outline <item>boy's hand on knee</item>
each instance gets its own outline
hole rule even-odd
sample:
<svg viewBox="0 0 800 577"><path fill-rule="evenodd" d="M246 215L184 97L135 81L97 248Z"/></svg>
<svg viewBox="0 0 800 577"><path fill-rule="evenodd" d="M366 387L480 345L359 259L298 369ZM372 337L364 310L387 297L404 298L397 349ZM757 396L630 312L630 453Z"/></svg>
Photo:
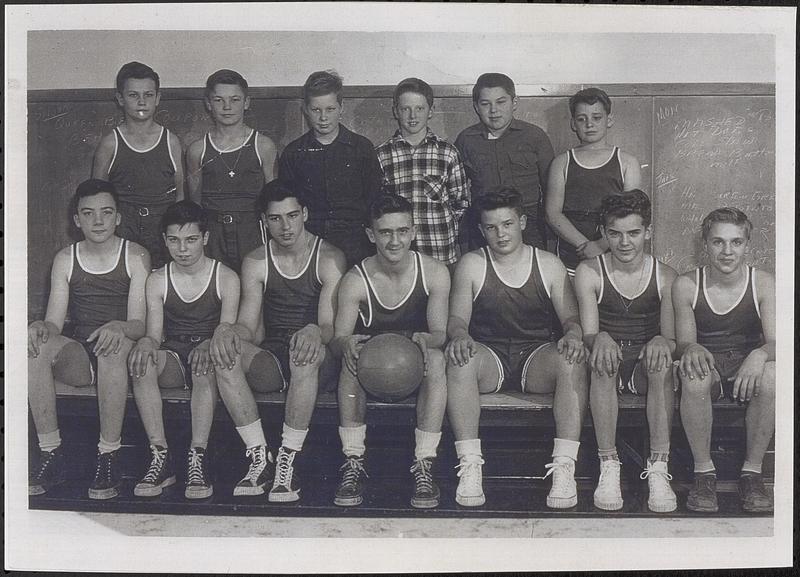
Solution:
<svg viewBox="0 0 800 577"><path fill-rule="evenodd" d="M428 359L427 340L426 336L428 333L417 332L412 334L411 341L415 343L420 349L422 353L423 359L423 376L427 376Z"/></svg>
<svg viewBox="0 0 800 577"><path fill-rule="evenodd" d="M317 325L309 324L293 334L290 340L289 347L291 360L295 365L302 366L316 362L320 354L322 347L322 335L321 330Z"/></svg>
<svg viewBox="0 0 800 577"><path fill-rule="evenodd" d="M682 377L686 377L692 380L695 378L701 379L709 376L714 367L714 357L706 348L696 343L688 346L681 357L679 370Z"/></svg>
<svg viewBox="0 0 800 577"><path fill-rule="evenodd" d="M557 349L559 353L564 355L566 359L570 364L582 362L586 356L586 352L585 347L581 338L569 332L567 332L557 343Z"/></svg>
<svg viewBox="0 0 800 577"><path fill-rule="evenodd" d="M750 401L752 397L757 396L761 383L767 356L762 350L756 349L749 354L740 367L734 379L732 395L741 402Z"/></svg>
<svg viewBox="0 0 800 577"><path fill-rule="evenodd" d="M140 339L131 350L128 359L128 366L130 375L136 378L143 377L146 373L147 369L150 364L157 366L157 346L152 338L145 336Z"/></svg>
<svg viewBox="0 0 800 577"><path fill-rule="evenodd" d="M88 342L96 341L93 352L96 356L107 356L112 353L115 354L119 353L125 334L122 321L110 321L92 332L87 339Z"/></svg>
<svg viewBox="0 0 800 577"><path fill-rule="evenodd" d="M592 370L601 376L606 375L610 377L616 374L620 363L622 359L622 354L619 345L605 332L600 332L595 338L589 358L589 363Z"/></svg>
<svg viewBox="0 0 800 577"><path fill-rule="evenodd" d="M46 343L50 335L50 329L44 321L35 321L29 326L28 333L29 338L28 345L28 356L34 358L38 357L40 350L40 345Z"/></svg>
<svg viewBox="0 0 800 577"><path fill-rule="evenodd" d="M227 323L221 323L215 330L210 342L209 353L213 364L218 367L232 369L236 361L236 357L241 353L241 338L235 330Z"/></svg>
<svg viewBox="0 0 800 577"><path fill-rule="evenodd" d="M202 375L206 375L210 372L213 372L213 362L210 353L210 338L201 343L190 352L188 358L191 368L193 374L198 376Z"/></svg>
<svg viewBox="0 0 800 577"><path fill-rule="evenodd" d="M353 375L357 375L357 366L359 353L364 344L370 337L366 335L350 335L346 340L343 351L343 359L347 368Z"/></svg>
<svg viewBox="0 0 800 577"><path fill-rule="evenodd" d="M669 343L663 336L657 335L643 347L638 356L639 361L644 360L648 372L657 372L672 366L672 356Z"/></svg>
<svg viewBox="0 0 800 577"><path fill-rule="evenodd" d="M448 361L455 365L464 366L469 363L469 361L477 352L477 347L474 341L469 335L455 337L447 345L445 351L445 355Z"/></svg>

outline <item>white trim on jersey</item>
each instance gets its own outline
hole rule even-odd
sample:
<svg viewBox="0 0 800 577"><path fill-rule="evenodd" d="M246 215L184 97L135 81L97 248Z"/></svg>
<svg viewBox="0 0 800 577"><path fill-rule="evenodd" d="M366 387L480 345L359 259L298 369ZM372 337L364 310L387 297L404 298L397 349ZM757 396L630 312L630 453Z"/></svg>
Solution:
<svg viewBox="0 0 800 577"><path fill-rule="evenodd" d="M151 151L157 147L160 143L164 135L165 127L162 126L159 137L154 144L144 150L140 150L131 145L127 140L120 129L119 134L126 146L134 152L139 153L146 153Z"/></svg>
<svg viewBox="0 0 800 577"><path fill-rule="evenodd" d="M263 163L258 146L258 140L259 132L255 130L254 146L255 152L258 159L259 165L263 167Z"/></svg>
<svg viewBox="0 0 800 577"><path fill-rule="evenodd" d="M215 285L217 297L222 301L223 300L220 287L220 275L219 273L220 261L215 261L214 267L216 271Z"/></svg>
<svg viewBox="0 0 800 577"><path fill-rule="evenodd" d="M170 140L170 133L168 129L166 130L167 146L169 155L173 168L173 169L177 171L177 165L174 158Z"/></svg>
<svg viewBox="0 0 800 577"><path fill-rule="evenodd" d="M108 269L103 271L95 271L88 268L84 265L80 256L79 243L75 244L76 259L80 267L86 272L90 274L99 275L107 274L113 271L118 265L122 254L122 250L125 244L125 240L120 238L120 243L117 251L117 255L112 266Z"/></svg>
<svg viewBox="0 0 800 577"><path fill-rule="evenodd" d="M599 169L607 165L614 157L619 151L619 147L615 146L612 151L607 160L600 164L596 166L588 166L580 162L574 152L575 149L569 149L576 164L581 167L588 170L592 170ZM619 163L621 167L621 162L619 162Z"/></svg>
<svg viewBox="0 0 800 577"><path fill-rule="evenodd" d="M128 241L124 241L124 258L126 273L129 279L131 278L131 275L129 263L129 247L130 243Z"/></svg>
<svg viewBox="0 0 800 577"><path fill-rule="evenodd" d="M75 243L70 246L70 260L69 269L67 275L67 283L71 282L71 278L73 271L75 259L77 243Z"/></svg>
<svg viewBox="0 0 800 577"><path fill-rule="evenodd" d="M316 281L322 284L322 282L319 273L319 265L320 255L322 251L322 245L324 241L319 237L317 237L317 241L315 241L315 245L318 241L318 245L316 248L315 264L315 268L314 272Z"/></svg>
<svg viewBox="0 0 800 577"><path fill-rule="evenodd" d="M214 260L210 272L203 288L194 298L186 300L180 292L172 279L174 272L172 268L174 262L170 262L168 266L170 267L170 283L175 293L181 301L187 304L193 303L203 296L209 287L215 271L218 261Z"/></svg>
<svg viewBox="0 0 800 577"><path fill-rule="evenodd" d="M756 283L756 269L752 267L750 268L751 274L751 282L754 304L758 317L761 318L760 309L758 301Z"/></svg>
<svg viewBox="0 0 800 577"><path fill-rule="evenodd" d="M528 267L528 271L524 278L523 282L518 285L513 285L506 281L500 274L497 269L494 265L494 261L491 255L491 249L487 250L491 263L493 269L495 274L502 284L511 288L518 289L524 286L528 281L532 272L533 259L533 255L534 247L528 245L524 245L531 249L529 258Z"/></svg>
<svg viewBox="0 0 800 577"><path fill-rule="evenodd" d="M256 129L252 129L248 135L240 145L223 150L219 149L213 141L210 133L207 133L208 141L217 152L221 153L227 153L236 151L244 147L253 135Z"/></svg>
<svg viewBox="0 0 800 577"><path fill-rule="evenodd" d="M364 326L368 328L371 324L373 314L368 281L365 274L360 267L355 267L355 269L360 275L365 288L366 296L367 307L368 309L369 319L365 319L363 313L359 307L358 313L361 319ZM361 263L362 267L364 266L365 258Z"/></svg>
<svg viewBox="0 0 800 577"><path fill-rule="evenodd" d="M715 315L722 316L726 315L735 309L740 304L746 293L750 280L744 283L743 289L740 295L733 305L729 307L726 311L720 312L716 310L711 300L707 291L707 282L703 282L703 290L705 298L709 308ZM705 266L704 268L704 281L708 280L705 272ZM748 265L748 276L750 276L750 268Z"/></svg>
<svg viewBox="0 0 800 577"><path fill-rule="evenodd" d="M264 262L265 264L264 271L263 294L266 294L268 280L269 272L269 252L268 248L267 243L264 244L265 256Z"/></svg>
<svg viewBox="0 0 800 577"><path fill-rule="evenodd" d="M599 255L596 257L598 261L598 266L600 270L600 289L599 294L597 298L597 304L599 305L602 300L604 292L604 276L605 278L604 269L604 260L602 263L601 260L603 255Z"/></svg>
<svg viewBox="0 0 800 577"><path fill-rule="evenodd" d="M537 252L536 264L537 262L537 269L539 272L540 278L547 294L548 298L551 299L550 290L546 281L546 278L541 267L541 259L539 258ZM531 255L531 273L532 271L532 266L533 256L534 252L532 250ZM539 249L534 247L533 250L538 251ZM529 272L528 279L530 276Z"/></svg>
<svg viewBox="0 0 800 577"><path fill-rule="evenodd" d="M423 287L426 295L429 295L429 290L427 284L424 266L421 255L417 252L417 257L419 261L419 267L421 275Z"/></svg>
<svg viewBox="0 0 800 577"><path fill-rule="evenodd" d="M205 157L207 150L207 144L208 140L205 136L203 139L203 147L200 159L201 163L200 169L202 170L206 163L205 162ZM209 138L210 140L210 135L206 134Z"/></svg>
<svg viewBox="0 0 800 577"><path fill-rule="evenodd" d="M415 251L409 251L413 255L414 267L414 274L413 281L409 290L405 296L395 305L391 307L384 304L374 287L366 272L366 268L364 268L364 277L376 299L376 300L380 306L387 310L393 311L399 309L404 304L405 304L412 294L416 286L417 278L418 278L420 265L418 255Z"/></svg>
<svg viewBox="0 0 800 577"><path fill-rule="evenodd" d="M118 151L119 144L118 139L118 130L116 127L111 131L114 135L114 150L111 161L109 165L108 171L109 175L113 168L116 158Z"/></svg>
<svg viewBox="0 0 800 577"><path fill-rule="evenodd" d="M695 285L696 283L694 295L692 303L692 310L696 309L697 302L699 294L700 281L701 271L701 267L695 268Z"/></svg>
<svg viewBox="0 0 800 577"><path fill-rule="evenodd" d="M661 301L663 297L662 296L662 290L660 274L659 261L654 257L653 257L655 269L657 289L657 292L659 297L659 301Z"/></svg>
<svg viewBox="0 0 800 577"><path fill-rule="evenodd" d="M481 281L477 291L473 298L473 303L476 301L482 290L485 284L487 268L488 264L488 258L489 260L488 253L489 249L487 248L483 252L484 256L483 261L483 273Z"/></svg>
<svg viewBox="0 0 800 577"><path fill-rule="evenodd" d="M650 255L644 255L647 256L651 256L651 258L649 262L650 268L649 274L647 276L647 281L641 289L637 294L631 297L624 294L616 285L613 278L610 273L608 275L610 283L617 293L625 299L630 301L634 300L642 295L646 290L649 286L651 281L654 268L653 261L656 260ZM603 263L606 264L605 255L600 255L603 259ZM606 265L606 271L608 268Z"/></svg>
<svg viewBox="0 0 800 577"><path fill-rule="evenodd" d="M311 252L308 257L303 267L296 275L292 276L285 274L280 268L274 258L272 258L272 251L268 250L267 253L270 258L272 263L279 275L288 280L295 280L299 278L304 274L305 274L311 262L319 237L316 238L312 246Z"/></svg>
<svg viewBox="0 0 800 577"><path fill-rule="evenodd" d="M162 298L162 304L165 304L168 293L169 285L169 271L170 271L169 267L171 262L166 264L163 268L164 268L164 286Z"/></svg>

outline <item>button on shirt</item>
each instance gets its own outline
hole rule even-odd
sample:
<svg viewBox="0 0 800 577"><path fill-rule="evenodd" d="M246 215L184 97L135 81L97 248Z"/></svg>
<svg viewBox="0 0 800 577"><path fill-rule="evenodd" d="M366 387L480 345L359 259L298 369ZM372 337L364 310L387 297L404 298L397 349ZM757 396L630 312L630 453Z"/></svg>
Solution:
<svg viewBox="0 0 800 577"><path fill-rule="evenodd" d="M500 185L512 185L523 195L523 205L527 212L536 212L546 185L549 166L554 156L553 147L546 133L537 126L514 118L506 131L497 139L491 138L487 129L480 122L461 131L455 142L470 182L470 191L473 199L479 197L487 190Z"/></svg>
<svg viewBox="0 0 800 577"><path fill-rule="evenodd" d="M388 192L397 194L411 201L413 208L413 219L417 228L416 249L447 264L454 263L457 259L458 224L464 212L469 207L469 194L466 184L466 176L457 150L455 146L437 137L431 130L427 134L421 143L415 147L406 141L399 131L390 139L376 148L377 156L384 173L384 189Z"/></svg>

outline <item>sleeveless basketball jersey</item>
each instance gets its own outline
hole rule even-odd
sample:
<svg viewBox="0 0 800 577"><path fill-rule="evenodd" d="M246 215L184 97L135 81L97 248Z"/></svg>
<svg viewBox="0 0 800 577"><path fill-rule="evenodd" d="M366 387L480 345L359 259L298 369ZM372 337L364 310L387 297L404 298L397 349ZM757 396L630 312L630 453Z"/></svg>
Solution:
<svg viewBox="0 0 800 577"><path fill-rule="evenodd" d="M492 346L504 346L552 340L552 329L555 313L541 274L538 255L539 249L530 247L530 271L525 281L518 287L512 286L503 281L497 273L488 246L481 249L484 259L484 275L482 284L473 300L473 308L468 332L476 341Z"/></svg>
<svg viewBox="0 0 800 577"><path fill-rule="evenodd" d="M649 279L643 289L631 299L622 296L615 286L608 272L604 255L597 257L601 271L601 286L598 300L599 322L600 331L606 331L615 341L628 340L643 345L660 333L660 313L661 295L658 260L650 256Z"/></svg>
<svg viewBox="0 0 800 577"><path fill-rule="evenodd" d="M264 183L261 159L257 148L258 132L253 129L245 142L240 146L222 151L214 144L208 132L204 139L204 148L201 156L202 178L202 206L207 209L222 212L252 212L257 210L257 202Z"/></svg>
<svg viewBox="0 0 800 577"><path fill-rule="evenodd" d="M153 146L145 150L139 150L132 147L126 140L119 128L114 128L115 148L109 171L109 181L115 185L120 201L147 207L156 207L168 205L176 201L175 175L176 166L169 140L169 131L162 126L160 138Z"/></svg>
<svg viewBox="0 0 800 577"><path fill-rule="evenodd" d="M565 178L563 213L569 217L569 213L584 213L599 214L601 202L604 196L611 194L620 194L624 190L622 169L619 156L620 152L618 147L614 147L609 159L598 167L590 168L580 164L576 157L573 149L569 150Z"/></svg>
<svg viewBox="0 0 800 577"><path fill-rule="evenodd" d="M706 267L696 269L695 275L696 289L693 304L697 334L697 342L713 353L719 353L736 350L748 352L762 345L762 326L755 285L756 269L748 265L748 281L740 298L731 308L723 312L717 312L709 301L706 289Z"/></svg>
<svg viewBox="0 0 800 577"><path fill-rule="evenodd" d="M322 283L318 276L319 258L322 241L321 237L316 237L306 264L299 273L291 277L283 274L274 261L270 241L264 246L266 277L264 292L263 319L267 337L276 336L281 338L287 334L295 332L309 324L316 324L318 320L318 306Z"/></svg>
<svg viewBox="0 0 800 577"><path fill-rule="evenodd" d="M168 341L170 337L181 336L192 336L199 337L204 340L211 337L220 321L221 307L222 302L219 289L219 262L214 260L203 291L191 300L187 300L182 297L174 285L172 268L175 263L171 262L165 266L164 327L163 332Z"/></svg>
<svg viewBox="0 0 800 577"><path fill-rule="evenodd" d="M104 271L90 271L81 263L80 243L76 243L71 246L72 259L71 268L68 276L69 294L69 315L74 324L73 337L85 341L97 328L113 320L126 321L130 276L128 265L128 241L121 239L114 267Z"/></svg>
<svg viewBox="0 0 800 577"><path fill-rule="evenodd" d="M372 335L388 332L403 333L428 332L427 312L428 292L421 256L418 252L410 251L414 258L414 282L410 291L398 304L391 308L387 307L382 303L369 278L363 261L355 266L364 281L367 292L367 302L360 304L359 309L360 323L355 332Z"/></svg>

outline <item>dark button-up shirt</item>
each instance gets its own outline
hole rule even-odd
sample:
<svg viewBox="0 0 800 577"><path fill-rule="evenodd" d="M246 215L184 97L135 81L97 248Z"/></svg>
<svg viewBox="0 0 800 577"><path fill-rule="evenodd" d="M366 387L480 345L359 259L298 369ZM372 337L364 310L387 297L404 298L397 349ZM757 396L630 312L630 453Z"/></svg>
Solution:
<svg viewBox="0 0 800 577"><path fill-rule="evenodd" d="M554 156L553 147L546 133L540 127L514 118L506 131L498 139L490 139L487 130L480 122L463 130L456 139L455 144L458 149L471 185L470 190L473 201L487 190L499 185L512 185L523 195L523 205L527 212L536 212L546 185L549 166Z"/></svg>

